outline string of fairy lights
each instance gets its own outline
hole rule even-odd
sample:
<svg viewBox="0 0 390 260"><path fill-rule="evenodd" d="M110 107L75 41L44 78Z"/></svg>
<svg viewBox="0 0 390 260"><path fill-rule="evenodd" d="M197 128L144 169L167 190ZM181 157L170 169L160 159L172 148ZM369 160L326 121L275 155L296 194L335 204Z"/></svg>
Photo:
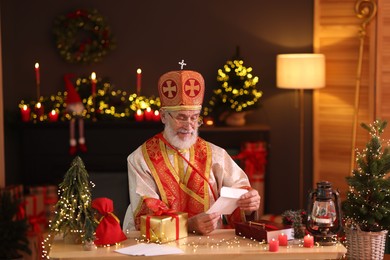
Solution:
<svg viewBox="0 0 390 260"><path fill-rule="evenodd" d="M390 140L385 140L380 137L383 132L388 122L377 120L372 124L362 124L362 127L368 131L371 137L365 148L360 151L356 150L356 161L357 167L353 171L351 176L346 178L349 185L349 189L344 206L344 211L348 224L353 226L356 225L363 231L379 231L388 229L390 222L390 180L385 177L390 168Z"/></svg>
<svg viewBox="0 0 390 260"><path fill-rule="evenodd" d="M110 120L126 119L127 120L134 120L136 113L144 114L149 109L156 117L155 122L159 120L158 115L158 111L161 106L160 97L150 96L149 97L134 93L130 93L120 89L114 89L113 85L106 79L98 78L96 85L97 91L95 97L91 93L91 79L87 77L82 77L75 80L75 87L80 97L85 108L82 115L85 119ZM67 91L62 92L60 91L55 94L48 96L41 96L35 100L27 101L22 99L18 105L21 112L22 120L26 122L33 122L38 123L43 122L68 121L74 116L66 110L67 104L66 105Z"/></svg>

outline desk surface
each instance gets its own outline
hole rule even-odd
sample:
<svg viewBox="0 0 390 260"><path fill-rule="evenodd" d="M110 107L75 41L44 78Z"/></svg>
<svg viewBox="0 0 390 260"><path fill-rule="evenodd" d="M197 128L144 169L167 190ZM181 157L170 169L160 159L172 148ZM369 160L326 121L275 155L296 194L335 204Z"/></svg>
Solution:
<svg viewBox="0 0 390 260"><path fill-rule="evenodd" d="M343 245L339 244L332 246L316 246L313 248L304 248L298 245L293 245L286 247L279 247L279 252L268 252L268 244L261 243L250 239L246 239L235 235L232 229L228 230L224 230L217 230L206 236L190 235L186 238L164 244L164 245L177 246L185 252L184 254L174 255L153 256L143 257L148 259L169 260L189 259L190 260L200 259L204 260L209 259L217 260L220 259L227 260L231 259L238 260L243 259L248 260L269 259L340 259L346 254L347 250ZM140 256L130 256L114 252L117 249L133 245L139 243L139 232L131 232L131 237L119 245L108 247L100 247L96 250L90 251L84 251L81 245L64 244L62 240L58 240L53 243L52 248L49 255L51 259L86 259L99 258L98 260L118 258L122 257L135 258Z"/></svg>

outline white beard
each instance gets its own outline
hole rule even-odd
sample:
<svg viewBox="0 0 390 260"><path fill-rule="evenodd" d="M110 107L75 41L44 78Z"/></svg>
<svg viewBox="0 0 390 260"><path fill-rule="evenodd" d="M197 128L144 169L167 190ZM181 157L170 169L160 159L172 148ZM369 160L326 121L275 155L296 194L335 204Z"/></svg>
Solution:
<svg viewBox="0 0 390 260"><path fill-rule="evenodd" d="M191 136L185 140L182 140L178 137L176 132L174 131L169 122L168 121L165 125L164 130L164 136L169 143L173 146L178 149L188 149L193 145L194 145L196 141L198 136L198 132L196 128L196 130L190 130L191 132ZM179 132L182 131L184 132L186 130L179 130Z"/></svg>

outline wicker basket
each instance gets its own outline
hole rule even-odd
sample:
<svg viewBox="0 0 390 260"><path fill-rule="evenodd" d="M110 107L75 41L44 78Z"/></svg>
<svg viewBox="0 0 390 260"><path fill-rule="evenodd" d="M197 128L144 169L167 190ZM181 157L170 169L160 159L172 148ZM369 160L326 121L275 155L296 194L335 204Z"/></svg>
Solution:
<svg viewBox="0 0 390 260"><path fill-rule="evenodd" d="M354 229L346 228L345 233L346 233L347 247L347 259L355 259L364 260L362 259L372 260L376 259L378 260L382 260L384 256L386 237L388 231L386 230L378 232L365 232L358 229Z"/></svg>

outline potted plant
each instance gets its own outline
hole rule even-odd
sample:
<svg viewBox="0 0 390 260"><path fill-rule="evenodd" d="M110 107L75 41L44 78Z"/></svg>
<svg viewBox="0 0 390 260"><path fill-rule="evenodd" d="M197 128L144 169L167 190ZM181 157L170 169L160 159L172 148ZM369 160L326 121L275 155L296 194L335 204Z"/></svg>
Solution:
<svg viewBox="0 0 390 260"><path fill-rule="evenodd" d="M29 226L28 222L26 217L22 216L18 216L19 211L19 207L21 202L20 200L11 198L10 192L4 192L0 194L0 259L17 259L21 257L21 252L25 252L31 255L31 251L29 247L29 242L27 238L27 233Z"/></svg>
<svg viewBox="0 0 390 260"><path fill-rule="evenodd" d="M390 169L390 152L388 142L386 142L380 137L388 123L385 121L377 120L372 124L368 125L363 123L361 126L370 133L370 139L363 151L357 151L356 161L358 166L353 170L352 175L346 178L349 188L346 199L342 204L344 216L346 221L345 230L347 243L348 257L360 259L383 259L387 231L390 227L390 179L386 177Z"/></svg>

